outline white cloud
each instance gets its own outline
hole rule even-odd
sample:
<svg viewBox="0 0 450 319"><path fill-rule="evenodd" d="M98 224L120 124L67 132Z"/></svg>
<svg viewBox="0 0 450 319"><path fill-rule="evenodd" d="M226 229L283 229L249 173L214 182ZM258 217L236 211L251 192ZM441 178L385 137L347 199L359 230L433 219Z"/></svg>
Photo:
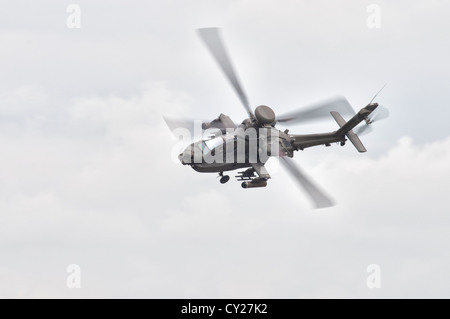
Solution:
<svg viewBox="0 0 450 319"><path fill-rule="evenodd" d="M338 206L325 210L311 211L308 200L284 172L275 173L267 188L259 190L242 190L237 182L220 185L213 174L199 174L170 160L171 147L175 144L161 120L156 118L157 111L184 103L164 85L156 84L144 87L141 93L129 98L97 97L73 101L65 112L66 122L73 126L82 125L87 129L100 128L99 136L66 134L54 139L44 135L3 138L2 175L2 193L0 205L2 214L1 233L2 251L7 261L2 264L4 284L0 293L4 296L97 297L101 296L198 297L359 297L444 296L445 288L439 278L444 275L450 261L445 254L445 244L450 240L445 230L448 226L446 194L448 187L450 138L421 146L416 145L411 138L404 137L382 157L372 158L353 152L341 152L338 147L324 149L320 161L304 163L303 168L338 200ZM71 263L80 263L83 275L82 290L75 292L65 287L65 267ZM378 262L382 268L383 288L376 293L365 288L366 266ZM308 150L296 157L297 161L318 155ZM28 265L30 258L39 258L32 268Z"/></svg>
<svg viewBox="0 0 450 319"><path fill-rule="evenodd" d="M382 29L377 32L365 28L366 4L278 2L240 1L218 5L200 1L186 6L154 3L139 8L82 2L82 29L69 31L65 26L65 6L39 5L22 9L10 4L2 13L0 36L6 49L1 51L0 130L0 297L235 297L448 297L448 204L450 145L445 110L448 46L444 40L448 32L447 6L439 1L425 7L421 2L382 3ZM221 186L214 174L200 174L170 159L175 141L161 119L161 113L211 118L222 112L239 121L244 114L230 88L192 29L208 25L224 27L223 34L252 103L270 104L279 113L336 93L345 93L356 108L367 102L382 83L390 82L382 96L393 117L363 142L377 153L359 154L350 146L312 149L296 154L295 161L338 201L337 207L316 211L286 172L271 170L272 179L266 189L243 190L235 180ZM66 266L75 263L82 268L82 289L70 291L66 286ZM367 265L375 263L382 267L382 289L366 289Z"/></svg>

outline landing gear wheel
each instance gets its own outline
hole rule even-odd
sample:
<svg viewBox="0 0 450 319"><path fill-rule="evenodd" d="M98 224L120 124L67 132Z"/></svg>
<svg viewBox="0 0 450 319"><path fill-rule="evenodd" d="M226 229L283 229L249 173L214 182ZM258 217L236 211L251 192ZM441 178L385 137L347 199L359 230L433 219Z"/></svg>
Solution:
<svg viewBox="0 0 450 319"><path fill-rule="evenodd" d="M221 177L220 182L222 184L224 184L228 182L230 178L230 176L226 175L225 175Z"/></svg>

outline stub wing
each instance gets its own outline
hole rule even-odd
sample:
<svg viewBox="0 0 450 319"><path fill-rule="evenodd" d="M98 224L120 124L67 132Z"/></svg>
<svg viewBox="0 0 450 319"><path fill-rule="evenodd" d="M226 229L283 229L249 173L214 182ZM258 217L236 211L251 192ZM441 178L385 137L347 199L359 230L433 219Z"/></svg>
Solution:
<svg viewBox="0 0 450 319"><path fill-rule="evenodd" d="M265 164L259 163L251 163L251 165L260 178L265 179L267 179L271 178L271 177L264 165Z"/></svg>

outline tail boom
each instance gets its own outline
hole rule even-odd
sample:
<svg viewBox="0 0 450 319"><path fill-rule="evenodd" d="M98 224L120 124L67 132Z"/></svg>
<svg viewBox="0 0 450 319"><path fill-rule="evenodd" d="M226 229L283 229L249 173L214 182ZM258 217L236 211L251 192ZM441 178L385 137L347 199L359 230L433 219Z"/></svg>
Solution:
<svg viewBox="0 0 450 319"><path fill-rule="evenodd" d="M346 136L352 143L359 152L366 152L366 149L357 135L353 132L353 128L363 121L368 119L368 115L369 115L378 107L378 103L371 103L363 108L354 116L347 122L343 119L341 115L337 112L332 111L331 114L336 121L340 127L336 132L336 135L341 136Z"/></svg>
<svg viewBox="0 0 450 319"><path fill-rule="evenodd" d="M368 116L377 108L378 104L376 103L371 103L363 108L348 121L345 121L343 117L338 112L332 111L331 114L338 124L340 128L336 131L327 133L311 134L303 134L299 135L297 134L289 135L292 148L296 151L315 146L322 145L330 146L331 143L341 143L341 146L345 144L346 139L350 140L355 147L360 152L366 152L366 149L357 135L352 129L363 121L369 122Z"/></svg>

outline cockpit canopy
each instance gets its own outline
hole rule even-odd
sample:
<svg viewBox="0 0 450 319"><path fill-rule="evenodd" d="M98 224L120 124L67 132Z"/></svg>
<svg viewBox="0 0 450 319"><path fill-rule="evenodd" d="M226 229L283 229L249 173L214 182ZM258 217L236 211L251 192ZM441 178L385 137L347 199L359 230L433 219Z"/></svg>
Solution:
<svg viewBox="0 0 450 319"><path fill-rule="evenodd" d="M208 154L213 150L219 147L223 147L222 146L224 143L224 137L222 136L220 136L209 140L201 141L197 143L197 147L199 147L202 151L204 155Z"/></svg>

